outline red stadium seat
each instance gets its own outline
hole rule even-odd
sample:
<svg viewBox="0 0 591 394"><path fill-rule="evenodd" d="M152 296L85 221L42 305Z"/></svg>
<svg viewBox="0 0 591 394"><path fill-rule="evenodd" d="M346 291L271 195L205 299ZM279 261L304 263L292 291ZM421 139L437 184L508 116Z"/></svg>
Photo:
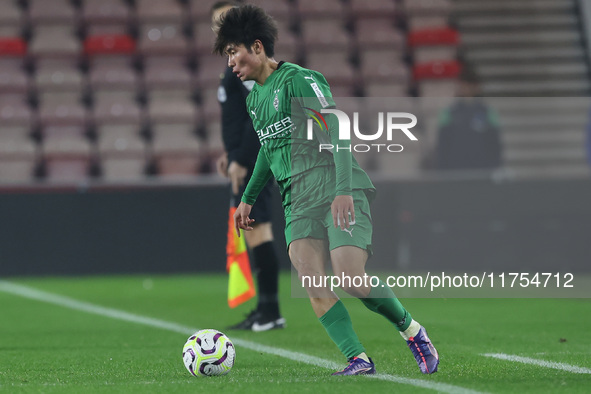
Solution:
<svg viewBox="0 0 591 394"><path fill-rule="evenodd" d="M135 50L135 42L132 37L125 35L102 35L98 36L91 36L86 39L84 43L84 50L87 55L114 54L132 54Z"/></svg>
<svg viewBox="0 0 591 394"><path fill-rule="evenodd" d="M16 37L0 37L0 56L24 56L27 51L27 46L24 40L20 38Z"/></svg>
<svg viewBox="0 0 591 394"><path fill-rule="evenodd" d="M422 47L417 47L412 51L413 55L414 62L418 64L433 62L438 61L452 61L457 58L458 48L455 46L426 46Z"/></svg>
<svg viewBox="0 0 591 394"><path fill-rule="evenodd" d="M423 63L435 61L448 61L455 60L457 56L457 49L460 39L459 33L455 30L448 27L443 28L425 29L411 32L408 37L408 42L412 50L415 63Z"/></svg>
<svg viewBox="0 0 591 394"><path fill-rule="evenodd" d="M413 75L415 80L430 79L452 79L457 77L461 71L461 64L457 61L436 61L422 64L418 64L413 67Z"/></svg>

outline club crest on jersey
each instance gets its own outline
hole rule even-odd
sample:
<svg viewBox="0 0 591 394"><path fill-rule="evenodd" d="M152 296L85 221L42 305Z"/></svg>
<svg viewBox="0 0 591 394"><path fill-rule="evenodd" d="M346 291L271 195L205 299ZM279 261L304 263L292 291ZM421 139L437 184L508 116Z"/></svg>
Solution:
<svg viewBox="0 0 591 394"><path fill-rule="evenodd" d="M279 111L279 101L278 94L280 90L281 89L279 89L275 91L275 95L273 103L273 105L276 111Z"/></svg>

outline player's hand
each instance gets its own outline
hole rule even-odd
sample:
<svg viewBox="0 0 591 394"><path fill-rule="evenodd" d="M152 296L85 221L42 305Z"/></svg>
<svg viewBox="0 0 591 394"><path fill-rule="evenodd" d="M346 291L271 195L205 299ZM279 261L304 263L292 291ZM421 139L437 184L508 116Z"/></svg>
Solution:
<svg viewBox="0 0 591 394"><path fill-rule="evenodd" d="M248 172L247 168L241 165L235 161L233 161L229 164L227 172L231 182L232 189L233 195L237 195L241 186L243 185L245 179Z"/></svg>
<svg viewBox="0 0 591 394"><path fill-rule="evenodd" d="M337 195L331 205L331 212L332 214L334 227L340 227L342 231L345 228L349 228L350 224L355 223L355 216L353 200L352 196L348 195Z"/></svg>
<svg viewBox="0 0 591 394"><path fill-rule="evenodd" d="M227 153L224 153L217 159L216 164L217 171L220 175L224 177L228 177L228 158Z"/></svg>
<svg viewBox="0 0 591 394"><path fill-rule="evenodd" d="M248 218L252 208L252 205L247 204L242 201L237 208L234 214L234 223L237 236L240 237L240 229L244 230L249 231L253 229L250 225L256 220Z"/></svg>

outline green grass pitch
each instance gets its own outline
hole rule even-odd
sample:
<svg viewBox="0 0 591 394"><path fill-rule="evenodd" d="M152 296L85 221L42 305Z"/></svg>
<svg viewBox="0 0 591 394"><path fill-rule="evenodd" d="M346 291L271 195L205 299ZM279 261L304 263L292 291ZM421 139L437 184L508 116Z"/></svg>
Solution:
<svg viewBox="0 0 591 394"><path fill-rule="evenodd" d="M407 299L402 301L417 320L426 326L441 356L440 372L429 376L422 375L404 342L388 322L367 310L357 299L343 300L352 315L355 328L380 373L395 376L394 380L363 377L331 377L328 369L236 345L237 357L233 370L227 376L208 378L194 378L185 370L181 357L182 346L191 332L182 333L77 310L0 291L0 392L13 393L266 393L403 392L436 392L541 393L591 393L591 299ZM226 331L225 327L240 320L252 307L252 303L230 310L226 303L227 276L223 275L131 276L75 278L43 278L9 279L10 282L92 304L191 327L221 329L232 339L246 340L272 347L317 357L344 365L345 361L320 325L306 299L291 298L289 273L282 275L281 306L288 323L287 329L261 333ZM581 373L484 357L484 353L501 353L585 368Z"/></svg>

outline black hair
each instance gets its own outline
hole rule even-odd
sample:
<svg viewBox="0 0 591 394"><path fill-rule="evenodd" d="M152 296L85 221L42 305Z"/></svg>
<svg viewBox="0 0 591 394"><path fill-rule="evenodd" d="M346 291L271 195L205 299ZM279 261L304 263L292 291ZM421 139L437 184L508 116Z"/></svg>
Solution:
<svg viewBox="0 0 591 394"><path fill-rule="evenodd" d="M226 47L231 44L238 45L244 45L250 53L252 46L256 40L260 40L268 57L274 57L274 47L278 34L277 26L273 18L266 13L262 8L252 5L243 5L229 10L222 17L213 50L213 52L220 55L224 55Z"/></svg>

